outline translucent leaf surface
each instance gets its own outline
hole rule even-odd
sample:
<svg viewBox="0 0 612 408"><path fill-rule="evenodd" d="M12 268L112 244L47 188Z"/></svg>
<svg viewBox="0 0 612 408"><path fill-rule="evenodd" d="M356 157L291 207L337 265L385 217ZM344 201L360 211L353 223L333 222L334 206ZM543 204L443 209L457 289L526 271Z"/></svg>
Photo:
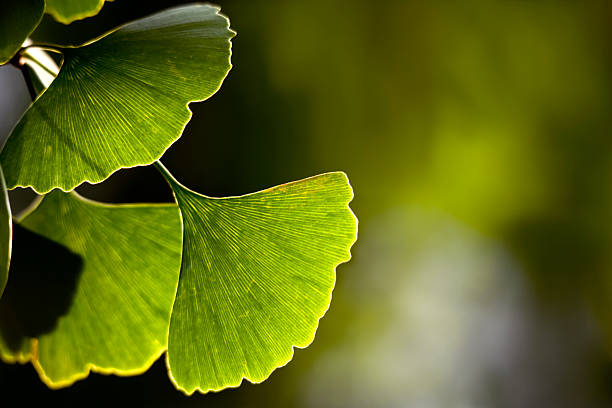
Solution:
<svg viewBox="0 0 612 408"><path fill-rule="evenodd" d="M16 2L6 0L0 2L0 65L8 62L19 49L27 38L34 30L41 20L45 6L44 0L21 0Z"/></svg>
<svg viewBox="0 0 612 408"><path fill-rule="evenodd" d="M96 15L100 11L104 4L104 0L46 0L46 12L53 16L58 21L65 24L68 24L76 20L82 19Z"/></svg>
<svg viewBox="0 0 612 408"><path fill-rule="evenodd" d="M322 175L238 197L210 198L188 190L165 173L175 193L183 219L184 239L181 273L171 320L167 356L171 377L178 388L189 394L197 390L204 392L240 385L243 377L253 382L262 382L277 367L284 365L292 358L294 346L305 347L312 342L318 322L329 306L337 265L350 259L350 248L356 238L356 220L348 205L352 198L352 190L344 173L336 172Z"/></svg>
<svg viewBox="0 0 612 408"><path fill-rule="evenodd" d="M38 192L46 192L57 186L67 192L86 180L93 183L102 181L119 168L148 164L160 157L170 144L179 138L191 115L186 103L207 98L217 91L230 68L230 39L234 34L229 28L229 21L218 13L218 8L206 5L191 5L168 10L126 25L88 45L63 49L64 61L58 76L46 91L40 95L12 132L0 156L8 187L31 186Z"/></svg>
<svg viewBox="0 0 612 408"><path fill-rule="evenodd" d="M86 200L72 193L68 194L56 190L46 196L36 209L19 223L26 228L22 235L28 239L15 240L15 249L22 252L21 260L12 263L11 275L4 298L0 302L0 350L4 359L10 361L31 359L43 380L51 387L66 386L87 375L90 370L98 372L131 375L145 371L166 348L170 313L177 283L180 264L181 230L179 214L176 205L105 205ZM31 263L43 259L45 267L37 267ZM35 242L24 247L18 247L19 242Z"/></svg>
<svg viewBox="0 0 612 408"><path fill-rule="evenodd" d="M0 169L0 298L1 298L8 279L9 267L11 251L12 235L12 223L10 206L8 198L6 186L1 168Z"/></svg>

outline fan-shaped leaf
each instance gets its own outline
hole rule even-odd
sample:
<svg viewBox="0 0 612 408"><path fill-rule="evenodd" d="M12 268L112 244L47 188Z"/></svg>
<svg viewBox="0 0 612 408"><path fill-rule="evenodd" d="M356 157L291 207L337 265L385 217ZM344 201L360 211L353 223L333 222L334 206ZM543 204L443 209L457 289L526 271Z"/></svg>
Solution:
<svg viewBox="0 0 612 408"><path fill-rule="evenodd" d="M12 58L22 45L26 39L34 30L38 25L42 17L45 6L44 0L21 0L17 2L9 1L0 1L0 65L6 63Z"/></svg>
<svg viewBox="0 0 612 408"><path fill-rule="evenodd" d="M44 381L51 387L66 386L87 375L91 369L97 372L130 375L144 372L166 348L170 313L179 274L181 239L179 214L175 205L106 205L86 200L72 193L68 194L56 190L46 196L36 209L20 222L36 240L49 239L55 247L42 243L26 250L28 256L22 269L12 269L4 300L0 301L0 340L0 348L5 360L23 360L28 358L30 347L32 361ZM33 258L43 259L48 268L27 268ZM27 306L35 303L39 309L28 312ZM38 302L30 302L33 295Z"/></svg>
<svg viewBox="0 0 612 408"><path fill-rule="evenodd" d="M102 181L119 168L148 164L160 157L170 144L179 138L191 115L186 103L207 98L217 91L230 68L230 39L234 34L229 28L229 21L219 14L217 8L206 5L191 5L168 10L126 25L92 43L76 48L65 48L63 65L57 78L38 98L14 129L0 155L8 187L31 186L38 192L47 192L57 186L67 192L86 180L93 183Z"/></svg>
<svg viewBox="0 0 612 408"><path fill-rule="evenodd" d="M345 173L329 173L239 197L211 198L193 192L180 185L166 171L166 176L174 191L182 216L184 232L183 256L180 277L170 325L167 360L171 376L176 386L188 394L197 390L204 392L240 385L243 377L253 382L262 382L277 367L284 365L292 358L294 346L305 347L311 343L319 320L327 310L335 280L335 267L350 258L349 250L356 238L356 220L348 206L353 194Z"/></svg>
<svg viewBox="0 0 612 408"><path fill-rule="evenodd" d="M104 4L104 0L46 0L46 12L54 17L58 21L64 24L69 24L74 21L82 19L96 15L100 11Z"/></svg>

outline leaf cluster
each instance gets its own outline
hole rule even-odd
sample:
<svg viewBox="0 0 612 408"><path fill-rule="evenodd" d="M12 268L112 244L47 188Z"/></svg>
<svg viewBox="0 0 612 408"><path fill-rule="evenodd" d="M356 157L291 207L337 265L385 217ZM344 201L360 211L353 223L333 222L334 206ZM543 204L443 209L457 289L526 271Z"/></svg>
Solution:
<svg viewBox="0 0 612 408"><path fill-rule="evenodd" d="M5 362L31 362L49 387L63 387L87 376L90 371L122 375L140 374L165 352L171 381L187 394L238 386L244 378L257 383L291 359L294 347L306 347L313 339L317 324L329 306L337 265L350 259L350 248L356 238L356 220L348 206L353 194L345 173L332 172L238 197L214 198L194 192L180 184L159 161L166 149L181 136L191 114L187 104L208 99L218 90L230 69L232 31L227 18L215 6L196 4L173 8L125 25L76 48L45 45L44 49L62 55L59 73L34 56L33 46L21 47L46 11L63 24L98 13L104 0L26 0L17 8L2 10L0 25L7 35L0 37L0 63L12 63L28 75L34 100L8 138L0 154L0 355ZM78 195L72 190L84 182L99 183L122 168L155 164L173 192L176 203L119 205L94 202ZM13 221L6 189L28 186L44 196L24 215ZM53 74L51 84L32 76L31 67ZM32 265L31 259L50 259L47 268Z"/></svg>

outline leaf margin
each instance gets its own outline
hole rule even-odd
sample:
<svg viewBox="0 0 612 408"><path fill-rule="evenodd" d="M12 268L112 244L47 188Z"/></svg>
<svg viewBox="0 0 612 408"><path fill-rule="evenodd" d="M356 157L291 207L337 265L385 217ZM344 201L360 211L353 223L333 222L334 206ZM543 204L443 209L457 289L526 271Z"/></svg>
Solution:
<svg viewBox="0 0 612 408"><path fill-rule="evenodd" d="M42 8L40 14L35 22L31 28L26 31L26 34L21 44L13 51L11 56L7 59L0 58L0 66L9 63L18 53L20 48L23 44L28 38L36 29L41 23L45 13L46 4L46 0L41 0L42 4Z"/></svg>
<svg viewBox="0 0 612 408"><path fill-rule="evenodd" d="M84 371L77 373L64 380L56 381L51 380L47 375L38 358L38 338L29 338L29 352L26 354L19 353L14 357L10 356L6 356L0 353L0 361L9 364L14 364L18 363L22 365L31 363L42 382L51 390L56 390L72 386L76 382L88 378L91 373L105 375L113 375L121 377L127 377L140 375L148 371L151 367L167 350L167 340L168 336L166 336L166 344L139 367L125 370L111 367L105 367L92 363L87 363L84 368ZM128 208L151 207L167 208L176 207L180 218L181 216L180 211L175 203L122 203L118 204L102 202L90 199L81 195L75 191L64 192L69 194L78 200L96 207L107 208ZM40 195L34 199L30 205L20 213L16 222L20 224L31 214L35 212L44 199L45 195ZM181 249L182 247L182 220L181 222ZM176 291L175 287L172 302L173 303ZM182 259L182 250L178 253ZM179 269L181 260L179 259ZM169 330L169 320L168 322L168 332ZM30 229L24 226L22 228ZM176 284L178 287L178 278ZM171 316L171 310L169 316Z"/></svg>
<svg viewBox="0 0 612 408"><path fill-rule="evenodd" d="M96 7L90 10L70 16L63 15L59 13L57 9L54 8L50 9L48 7L48 0L46 0L45 3L44 13L49 15L53 17L56 21L65 25L71 24L73 22L85 19L91 17L96 16L104 6L106 0L98 0L98 3Z"/></svg>
<svg viewBox="0 0 612 408"><path fill-rule="evenodd" d="M209 3L195 2L168 8L128 22L120 25L94 38L77 45L67 45L63 46L51 45L46 47L58 51L82 48L92 44L121 29L131 24L164 12L183 7L198 6L206 6L215 10L215 15L221 17L225 22L225 27L229 33L227 40L228 44L227 68L217 86L210 95L206 97L189 100L185 102L184 106L188 114L177 135L156 157L151 160L117 168L111 171L101 178L96 177L91 179L85 177L81 177L76 185L67 187L53 184L51 187L41 189L37 188L31 184L16 182L11 184L7 183L7 190L12 190L16 188L30 188L39 195L44 195L55 189L58 189L66 193L70 192L82 184L86 182L93 185L98 184L103 182L120 170L148 166L153 164L161 159L168 149L182 137L185 129L191 121L193 113L189 105L193 103L203 102L209 99L219 92L233 67L232 61L233 49L232 39L237 35L236 31L232 29L230 20L228 16L221 12L221 7ZM23 114L19 121L17 122L0 148L0 158L14 131L22 120L38 99L52 87L55 80L47 88L42 91ZM63 58L59 66L59 76L64 64Z"/></svg>
<svg viewBox="0 0 612 408"><path fill-rule="evenodd" d="M8 251L6 263L6 267L0 265L3 270L0 274L1 279L0 280L0 297L1 299L8 282L12 250L13 227L12 212L8 192L2 168L0 166L0 191L2 203L0 207L6 207L8 219L7 225L8 229ZM4 216L4 214L0 215L0 216Z"/></svg>
<svg viewBox="0 0 612 408"><path fill-rule="evenodd" d="M226 389L232 389L239 388L245 380L253 384L259 384L265 381L278 369L284 367L293 360L296 349L305 349L313 343L321 320L330 308L334 290L337 282L337 267L352 260L352 249L358 238L359 220L350 206L354 198L354 191L347 174L343 171L334 171L317 174L312 176L266 188L245 194L220 197L212 197L197 192L181 184L160 161L156 161L155 165L171 187L175 201L179 209L183 234L185 230L182 211L175 193L173 185L184 190L189 193L208 199L219 200L230 198L239 198L265 192L279 187L310 180L318 177L335 174L342 175L350 192L350 196L347 200L345 206L354 222L354 231L352 239L346 248L346 257L340 260L332 267L333 275L333 284L326 299L325 306L318 311L316 321L309 336L303 343L291 345L285 358L279 359L279 363L266 375L259 379L250 379L243 374L236 383L223 385L219 388L203 389L196 387L192 390L188 390L178 383L172 374L170 366L168 349L166 349L165 361L169 379L175 388L187 396L192 396L196 391L200 394L206 394L210 392L218 393ZM174 313L174 301L171 312ZM184 235L183 237L183 249L184 247ZM182 270L182 260L181 258L181 272ZM183 257L183 250L180 255Z"/></svg>

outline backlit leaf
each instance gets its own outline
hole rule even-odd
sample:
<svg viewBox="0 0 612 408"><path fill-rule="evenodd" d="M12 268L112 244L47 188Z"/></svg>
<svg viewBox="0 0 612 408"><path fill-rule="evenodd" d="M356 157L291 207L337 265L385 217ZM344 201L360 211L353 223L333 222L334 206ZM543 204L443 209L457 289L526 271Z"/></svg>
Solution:
<svg viewBox="0 0 612 408"><path fill-rule="evenodd" d="M128 24L87 45L63 49L64 61L59 74L46 91L41 94L14 129L0 155L8 187L31 186L38 192L48 192L56 186L67 192L86 180L93 183L100 182L120 168L151 164L180 136L191 115L187 102L206 99L217 91L230 68L230 39L234 34L229 28L229 21L214 7L206 5L192 5L171 9Z"/></svg>
<svg viewBox="0 0 612 408"><path fill-rule="evenodd" d="M198 194L183 187L160 165L173 189L181 212L184 231L183 256L179 282L170 325L167 360L171 377L176 386L188 394L238 386L244 377L252 382L262 382L276 368L285 364L293 357L293 347L306 347L312 342L319 320L328 309L335 280L336 265L350 260L350 248L356 238L357 221L348 206L352 198L352 190L344 173L329 173L239 197L213 198Z"/></svg>
<svg viewBox="0 0 612 408"><path fill-rule="evenodd" d="M36 209L19 222L26 228L14 243L17 251L23 250L24 256L12 263L11 275L4 298L0 302L0 351L4 360L23 361L30 358L43 380L51 387L65 386L87 376L90 370L127 376L144 372L166 348L170 313L177 283L180 264L181 230L179 215L176 205L106 205L84 199L73 193L68 194L55 190L46 196ZM18 247L19 242L30 243L25 247Z"/></svg>
<svg viewBox="0 0 612 408"><path fill-rule="evenodd" d="M68 24L76 20L82 19L96 15L100 11L104 4L104 0L46 0L46 12L53 16L58 21L65 24Z"/></svg>

